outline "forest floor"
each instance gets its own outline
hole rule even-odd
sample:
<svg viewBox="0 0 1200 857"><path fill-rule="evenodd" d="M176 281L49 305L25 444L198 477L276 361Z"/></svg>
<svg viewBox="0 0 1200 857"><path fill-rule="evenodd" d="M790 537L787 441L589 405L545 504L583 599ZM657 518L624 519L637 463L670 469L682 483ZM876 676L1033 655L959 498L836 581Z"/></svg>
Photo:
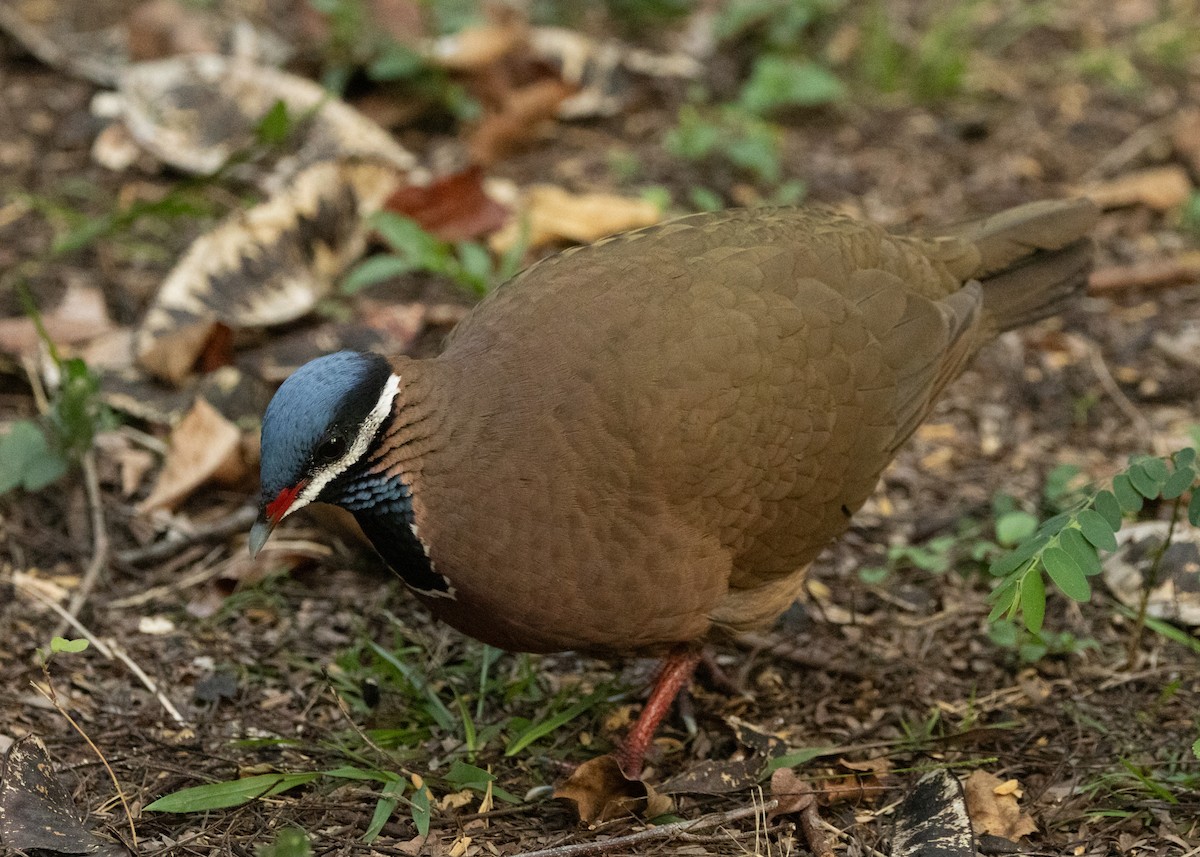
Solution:
<svg viewBox="0 0 1200 857"><path fill-rule="evenodd" d="M96 832L153 855L252 854L290 826L305 831L314 854L512 855L585 841L604 854L804 854L809 847L795 816L753 811L771 796L764 763L729 773L771 738L797 761L795 771L828 797L819 811L837 854L889 854L898 804L925 770L992 774L1021 810L981 841L987 853L1200 855L1200 648L1185 623L1144 628L1099 579L1085 604L1050 592L1041 639L988 620L996 516L1013 507L1048 516L1085 484L1105 485L1136 454L1166 454L1195 442L1200 396L1200 224L1200 47L1186 43L1195 5L1083 1L1049 4L1045 19L1003 29L1021 5L983 0L958 35L963 69L946 92L906 76L906 62L953 68L959 56L926 58L937 4L902 4L892 78L868 77L858 57L870 23L847 8L815 23L821 56L847 90L830 104L773 111L768 146L746 161L718 146L696 161L663 140L691 116L728 143L738 135L704 104L733 103L762 43L744 35L702 68L708 99L688 113L696 84L658 77L623 80L631 95L614 116L537 124L537 133L489 151L486 175L522 190L540 182L573 191L668 198L673 212L799 196L904 230L931 229L1026 201L1092 190L1106 201L1091 292L1061 317L1000 337L955 384L885 474L876 495L814 567L807 599L756 639L717 644L716 660L745 693L697 681L688 703L695 733L672 714L656 746L647 779L673 794L672 821L728 813L704 832L637 845L619 839L647 823L627 816L590 829L547 790L576 763L610 749L641 706L654 663L497 653L435 622L356 539L309 516L276 534L285 545L253 564L246 556L247 508L258 500L253 477L184 491L170 513L145 511L173 420L134 413L102 432L91 455L99 494L75 467L50 489L0 496L0 752L29 734L41 737L75 808ZM106 334L136 329L161 280L193 239L256 192L231 174L198 185L143 154L118 171L97 165L90 150L103 124L90 110L98 86L43 64L0 34L0 271L21 266L45 315L83 293L103 296ZM417 271L355 293L325 296L314 315L239 342L238 361L286 338L319 353L364 318L378 348L430 353L472 299L444 278ZM37 418L36 348L19 347L20 300L0 294L0 420ZM462 140L462 122L407 118L383 106L388 89L357 78L346 99L389 128L426 164ZM180 813L147 811L150 802L186 787L282 773L298 776L238 806ZM42 656L97 549L91 525L99 515L107 538L101 575L62 637L98 640L84 652ZM185 183L203 204L166 217L162 207L124 218L136 201L162 200ZM1196 598L1196 562L1182 561L1177 599ZM1140 520L1167 520L1172 503L1147 503ZM16 840L11 802L0 841ZM607 36L602 18L571 24ZM847 796L844 777L868 786ZM85 336L65 352L89 354ZM1174 38L1188 50L1172 66Z"/></svg>

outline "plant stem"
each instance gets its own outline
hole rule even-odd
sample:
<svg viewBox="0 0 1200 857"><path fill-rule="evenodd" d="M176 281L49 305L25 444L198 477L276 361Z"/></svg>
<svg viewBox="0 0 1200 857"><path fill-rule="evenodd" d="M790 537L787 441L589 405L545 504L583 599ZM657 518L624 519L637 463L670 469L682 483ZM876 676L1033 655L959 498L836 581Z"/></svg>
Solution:
<svg viewBox="0 0 1200 857"><path fill-rule="evenodd" d="M1163 559L1167 550L1170 545L1178 522L1182 499L1182 495L1174 500L1167 532L1163 541L1156 549L1149 569L1143 582L1134 628L1130 638L1127 652L1126 669L1131 670L1135 668L1137 655L1145 630L1145 623L1150 595L1157 585Z"/></svg>

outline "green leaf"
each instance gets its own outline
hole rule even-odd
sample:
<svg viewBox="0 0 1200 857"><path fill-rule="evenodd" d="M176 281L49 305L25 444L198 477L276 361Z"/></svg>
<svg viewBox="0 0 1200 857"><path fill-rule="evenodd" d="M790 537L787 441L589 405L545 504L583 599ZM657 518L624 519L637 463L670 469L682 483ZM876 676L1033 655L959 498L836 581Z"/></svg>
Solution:
<svg viewBox="0 0 1200 857"><path fill-rule="evenodd" d="M1149 478L1161 486L1168 477L1169 471L1166 463L1164 459L1157 457L1148 457L1143 459L1139 462L1140 466L1145 470Z"/></svg>
<svg viewBox="0 0 1200 857"><path fill-rule="evenodd" d="M511 741L505 751L505 756L512 756L518 753L539 739L551 733L592 707L606 697L611 692L607 689L599 689L564 710L544 721L534 723Z"/></svg>
<svg viewBox="0 0 1200 857"><path fill-rule="evenodd" d="M1050 542L1050 536L1040 535L1023 544L1011 553L996 560L989 569L990 575L998 577L1003 577L1015 571L1041 551Z"/></svg>
<svg viewBox="0 0 1200 857"><path fill-rule="evenodd" d="M883 582L889 575L889 569L885 567L865 567L859 569L858 576L863 583L869 585L875 585Z"/></svg>
<svg viewBox="0 0 1200 857"><path fill-rule="evenodd" d="M792 106L809 107L827 104L840 100L844 96L845 86L828 69L809 61L795 60L767 53L755 61L750 77L742 87L739 99L744 108L759 115L767 114L778 108Z"/></svg>
<svg viewBox="0 0 1200 857"><path fill-rule="evenodd" d="M419 53L396 42L389 42L379 55L368 65L367 76L376 81L387 81L413 78L426 69L426 62Z"/></svg>
<svg viewBox="0 0 1200 857"><path fill-rule="evenodd" d="M470 787L483 790L489 782L494 782L496 778L490 772L460 760L456 760L444 777L446 782L458 789Z"/></svg>
<svg viewBox="0 0 1200 857"><path fill-rule="evenodd" d="M421 785L415 792L411 800L411 814L419 835L423 837L428 836L431 818L430 807L430 793L427 786Z"/></svg>
<svg viewBox="0 0 1200 857"><path fill-rule="evenodd" d="M1105 490L1096 493L1093 503L1096 510L1110 527L1114 533L1121 528L1123 516L1121 506L1114 494Z"/></svg>
<svg viewBox="0 0 1200 857"><path fill-rule="evenodd" d="M1078 520L1082 534L1090 543L1098 549L1113 551L1117 549L1117 543L1113 529L1106 518L1097 511L1090 509L1085 509L1078 514Z"/></svg>
<svg viewBox="0 0 1200 857"><path fill-rule="evenodd" d="M0 438L0 495L18 487L31 491L40 490L59 478L66 472L67 461L61 453L51 447L42 428L34 422L23 420L12 424L8 433Z"/></svg>
<svg viewBox="0 0 1200 857"><path fill-rule="evenodd" d="M1178 464L1176 469L1166 481L1162 489L1162 495L1164 499L1172 500L1181 496L1190 489L1196 477L1196 472L1190 464Z"/></svg>
<svg viewBox="0 0 1200 857"><path fill-rule="evenodd" d="M1101 564L1095 547L1091 545L1078 528L1066 528L1059 535L1059 546L1066 551L1087 577L1097 574L1101 571Z"/></svg>
<svg viewBox="0 0 1200 857"><path fill-rule="evenodd" d="M288 774L278 773L258 775L241 779L186 788L164 796L143 808L147 811L181 813L198 812L240 806L253 800L277 794L310 782L322 775L318 772Z"/></svg>
<svg viewBox="0 0 1200 857"><path fill-rule="evenodd" d="M1042 562L1047 572L1058 588L1069 597L1081 603L1090 600L1091 590L1083 571L1069 553L1058 547L1048 547L1042 555Z"/></svg>
<svg viewBox="0 0 1200 857"><path fill-rule="evenodd" d="M1037 531L1040 535L1044 535L1052 537L1056 535L1072 520L1072 516L1068 513L1064 512L1056 515L1042 522Z"/></svg>
<svg viewBox="0 0 1200 857"><path fill-rule="evenodd" d="M1113 492L1123 512L1127 514L1133 514L1139 512L1144 502L1142 495L1137 491L1132 482L1129 474L1122 473L1113 478Z"/></svg>
<svg viewBox="0 0 1200 857"><path fill-rule="evenodd" d="M997 519L995 527L997 540L1002 546L1011 547L1016 545L1033 535L1038 528L1038 519L1029 513L1021 511L1012 511L1002 515Z"/></svg>
<svg viewBox="0 0 1200 857"><path fill-rule="evenodd" d="M415 267L411 260L397 255L381 254L367 259L353 268L341 281L341 291L345 294L352 294L366 287L413 271Z"/></svg>
<svg viewBox="0 0 1200 857"><path fill-rule="evenodd" d="M1195 757L1200 760L1200 737L1192 745L1192 751Z"/></svg>
<svg viewBox="0 0 1200 857"><path fill-rule="evenodd" d="M421 676L410 666L402 661L392 652L370 640L369 648L406 679L416 692L424 696L427 702L426 708L430 715L444 731L456 731L456 719L425 678Z"/></svg>
<svg viewBox="0 0 1200 857"><path fill-rule="evenodd" d="M352 766L343 766L322 772L324 776L347 780L380 782L386 784L401 781L401 776L393 772L377 769L365 769Z"/></svg>
<svg viewBox="0 0 1200 857"><path fill-rule="evenodd" d="M1038 634L1042 627L1045 613L1046 601L1044 582L1040 572L1036 568L1023 578L1021 583L1020 598L1021 610L1025 625L1032 634Z"/></svg>
<svg viewBox="0 0 1200 857"><path fill-rule="evenodd" d="M1056 507L1061 508L1060 502L1071 493L1071 484L1082 470L1079 466L1072 464L1062 464L1055 467L1047 474L1043 490L1043 496L1048 503Z"/></svg>
<svg viewBox="0 0 1200 857"><path fill-rule="evenodd" d="M803 749L772 758L764 770L764 776L768 775L781 768L794 768L805 764L814 759L829 755L837 752L837 748L829 747L816 747Z"/></svg>
<svg viewBox="0 0 1200 857"><path fill-rule="evenodd" d="M1188 520L1194 526L1200 527L1200 491L1194 491L1191 498L1188 508Z"/></svg>
<svg viewBox="0 0 1200 857"><path fill-rule="evenodd" d="M56 653L60 652L69 653L79 653L87 649L90 642L86 639L68 639L58 636L52 638L50 645L51 652Z"/></svg>
<svg viewBox="0 0 1200 857"><path fill-rule="evenodd" d="M1006 620L993 620L988 630L988 637L994 644L1002 648L1015 648L1019 642L1019 636L1017 627L1013 622Z"/></svg>
<svg viewBox="0 0 1200 857"><path fill-rule="evenodd" d="M1174 461L1176 468L1192 466L1196 459L1196 450L1192 447L1186 447L1174 453Z"/></svg>
<svg viewBox="0 0 1200 857"><path fill-rule="evenodd" d="M278 99L260 120L256 128L256 136L259 142L266 145L277 145L283 143L291 133L295 124L292 120L286 103L282 99Z"/></svg>
<svg viewBox="0 0 1200 857"><path fill-rule="evenodd" d="M1154 477L1144 462L1131 465L1126 472L1133 487L1144 497L1148 499L1154 499L1159 495L1162 485Z"/></svg>
<svg viewBox="0 0 1200 857"><path fill-rule="evenodd" d="M257 857L309 857L311 853L311 844L307 835L303 830L293 827L281 829L272 843L258 848L256 852Z"/></svg>
<svg viewBox="0 0 1200 857"><path fill-rule="evenodd" d="M378 837L384 826L393 814L406 787L407 783L403 780L397 779L396 781L390 782L383 787L367 829L361 839L368 844L372 842Z"/></svg>

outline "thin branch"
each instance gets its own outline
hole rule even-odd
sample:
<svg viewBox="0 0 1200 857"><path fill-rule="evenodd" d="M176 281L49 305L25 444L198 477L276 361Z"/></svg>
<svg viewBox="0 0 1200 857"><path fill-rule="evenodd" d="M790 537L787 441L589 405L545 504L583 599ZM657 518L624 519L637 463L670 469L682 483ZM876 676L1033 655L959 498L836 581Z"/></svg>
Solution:
<svg viewBox="0 0 1200 857"><path fill-rule="evenodd" d="M222 539L235 533L249 528L257 518L258 511L253 506L245 506L224 517L205 526L199 527L178 539L163 539L144 547L119 552L115 557L119 563L131 565L166 559L197 543L214 539Z"/></svg>
<svg viewBox="0 0 1200 857"><path fill-rule="evenodd" d="M769 812L777 806L778 802L772 799L764 804L744 807L726 812L707 815L697 819L653 827L634 833L605 840L564 845L517 854L513 857L588 857L635 846L637 851L648 842L660 843L675 840L682 834L688 834Z"/></svg>
<svg viewBox="0 0 1200 857"><path fill-rule="evenodd" d="M67 612L72 617L78 616L96 584L103 569L107 567L110 548L108 535L95 461L95 449L89 449L81 458L81 464L91 520L92 534L92 556L77 589L70 600ZM65 619L54 633L61 636L65 631L69 624Z"/></svg>

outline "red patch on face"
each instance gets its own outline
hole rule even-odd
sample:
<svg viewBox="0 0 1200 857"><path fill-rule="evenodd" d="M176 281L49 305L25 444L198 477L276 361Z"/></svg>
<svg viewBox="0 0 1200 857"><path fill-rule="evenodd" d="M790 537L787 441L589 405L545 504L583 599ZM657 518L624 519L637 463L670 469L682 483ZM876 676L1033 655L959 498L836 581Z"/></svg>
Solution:
<svg viewBox="0 0 1200 857"><path fill-rule="evenodd" d="M295 486L281 490L276 498L266 505L266 513L272 525L276 525L286 513L307 483L307 480L303 480Z"/></svg>

